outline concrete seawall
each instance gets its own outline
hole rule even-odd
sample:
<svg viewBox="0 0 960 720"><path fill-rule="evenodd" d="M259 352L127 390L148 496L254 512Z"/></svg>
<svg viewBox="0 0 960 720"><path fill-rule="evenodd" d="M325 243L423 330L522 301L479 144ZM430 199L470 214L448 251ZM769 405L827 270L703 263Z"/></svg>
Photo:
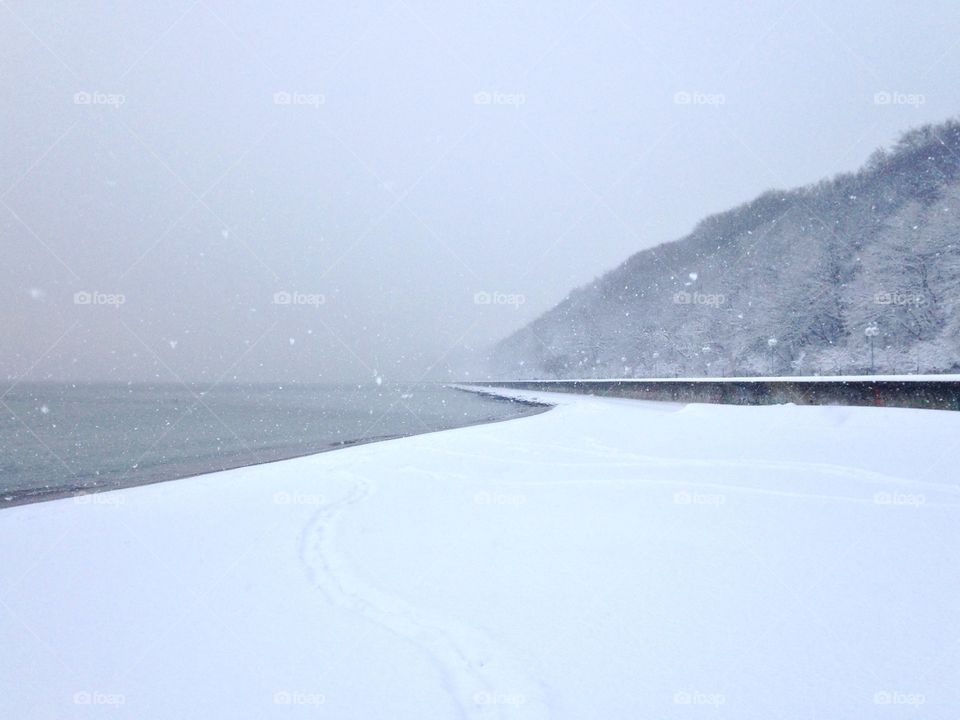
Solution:
<svg viewBox="0 0 960 720"><path fill-rule="evenodd" d="M960 376L868 379L870 378L734 379L579 380L483 382L474 385L557 392L562 392L663 401L755 405L773 404L879 406L949 410L960 410Z"/></svg>

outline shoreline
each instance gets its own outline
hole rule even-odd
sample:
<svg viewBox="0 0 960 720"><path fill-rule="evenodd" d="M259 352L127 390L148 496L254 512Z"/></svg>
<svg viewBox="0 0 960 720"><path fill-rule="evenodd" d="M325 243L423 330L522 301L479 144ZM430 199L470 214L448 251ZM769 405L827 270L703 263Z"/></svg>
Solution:
<svg viewBox="0 0 960 720"><path fill-rule="evenodd" d="M139 478L128 483L114 485L68 486L53 488L34 488L23 490L0 491L0 512L6 509L52 501L73 498L79 503L79 498L133 488L191 479L248 467L255 467L307 457L374 443L436 433L487 424L493 424L536 415L551 409L554 405L523 399L517 399L479 390L475 391L453 385L444 385L450 389L474 393L489 399L532 408L530 412L499 418L475 420L454 426L413 432L374 436L339 441L334 445L329 445L292 454L282 453L276 457L262 458L241 456L219 468L187 472L170 476L160 473Z"/></svg>

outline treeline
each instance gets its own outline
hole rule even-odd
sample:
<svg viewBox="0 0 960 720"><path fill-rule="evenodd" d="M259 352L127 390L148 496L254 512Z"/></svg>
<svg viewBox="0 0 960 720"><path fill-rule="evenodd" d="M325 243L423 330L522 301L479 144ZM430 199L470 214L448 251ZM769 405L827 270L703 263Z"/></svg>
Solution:
<svg viewBox="0 0 960 720"><path fill-rule="evenodd" d="M703 220L686 238L640 252L592 284L572 292L562 303L498 345L493 352L493 373L511 377L617 377L936 372L960 370L960 122L953 120L908 131L893 148L877 151L860 171L789 191L769 191L749 203Z"/></svg>

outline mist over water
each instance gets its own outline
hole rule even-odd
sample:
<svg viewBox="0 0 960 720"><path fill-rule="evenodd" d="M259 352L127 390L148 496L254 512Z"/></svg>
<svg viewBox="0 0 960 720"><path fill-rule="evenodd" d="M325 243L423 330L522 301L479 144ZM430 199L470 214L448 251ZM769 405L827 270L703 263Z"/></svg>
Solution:
<svg viewBox="0 0 960 720"><path fill-rule="evenodd" d="M6 99L0 125L0 231L5 259L0 269L0 378L225 382L293 380L323 382L461 377L481 371L487 348L640 249L680 237L705 215L749 199L769 187L789 187L860 165L872 150L912 126L949 117L960 105L956 74L960 21L952 3L630 3L619 0L541 3L357 2L337 4L172 0L160 4L7 0L0 7L0 86Z"/></svg>

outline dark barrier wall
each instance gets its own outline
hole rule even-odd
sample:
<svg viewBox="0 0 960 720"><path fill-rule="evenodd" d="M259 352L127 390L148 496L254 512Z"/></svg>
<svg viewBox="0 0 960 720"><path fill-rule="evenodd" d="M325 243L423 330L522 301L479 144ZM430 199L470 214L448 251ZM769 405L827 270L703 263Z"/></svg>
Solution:
<svg viewBox="0 0 960 720"><path fill-rule="evenodd" d="M748 405L788 403L808 405L836 405L881 406L948 410L960 410L960 380L833 380L825 378L812 380L711 380L697 381L675 380L634 380L604 381L600 380L485 382L476 385L556 392L565 392L662 401L716 403Z"/></svg>

